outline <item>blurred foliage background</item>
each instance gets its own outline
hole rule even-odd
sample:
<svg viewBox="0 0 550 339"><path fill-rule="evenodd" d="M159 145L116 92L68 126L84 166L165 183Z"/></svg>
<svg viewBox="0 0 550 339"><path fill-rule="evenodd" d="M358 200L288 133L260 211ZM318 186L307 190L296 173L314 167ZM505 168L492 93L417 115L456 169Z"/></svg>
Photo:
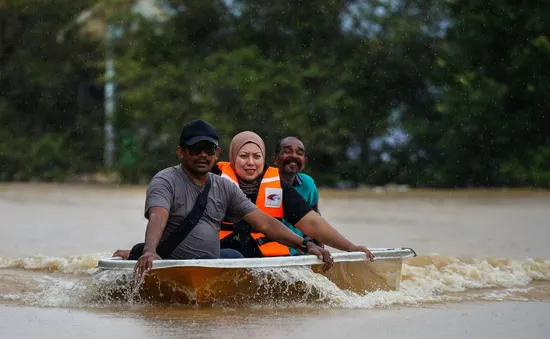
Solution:
<svg viewBox="0 0 550 339"><path fill-rule="evenodd" d="M216 126L221 135L224 160L232 136L243 130L253 130L263 137L271 153L277 140L288 135L300 136L307 147L309 162L307 170L321 186L405 184L414 187L486 187L519 186L550 187L550 1L401 0L372 1L354 0L267 1L255 0L48 0L0 0L0 181L27 180L63 181L85 173L117 173L124 183L146 183L158 170L176 163L175 150L182 125L191 120L202 117Z"/></svg>

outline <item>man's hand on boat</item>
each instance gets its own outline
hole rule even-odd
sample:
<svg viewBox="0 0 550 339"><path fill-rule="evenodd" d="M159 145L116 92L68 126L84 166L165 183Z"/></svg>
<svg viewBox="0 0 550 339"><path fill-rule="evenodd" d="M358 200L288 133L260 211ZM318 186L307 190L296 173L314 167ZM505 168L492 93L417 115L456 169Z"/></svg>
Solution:
<svg viewBox="0 0 550 339"><path fill-rule="evenodd" d="M309 254L315 255L324 262L324 269L325 271L331 268L333 264L333 258L329 251L314 244L313 241L307 241L305 245L307 248L307 253L302 247L302 242L305 240L292 231L278 220L277 220L258 209L244 216L244 220L251 225L258 231L265 234L269 238L285 245L293 247Z"/></svg>
<svg viewBox="0 0 550 339"><path fill-rule="evenodd" d="M365 253L368 261L374 261L374 256L368 249L363 246L358 246L354 244L344 236L316 212L311 211L298 221L294 226L302 231L303 233L327 246L348 252L354 252L359 251Z"/></svg>
<svg viewBox="0 0 550 339"><path fill-rule="evenodd" d="M115 251L112 256L113 258L118 257L119 257L125 260L128 260L130 254L130 250L123 250L119 249Z"/></svg>
<svg viewBox="0 0 550 339"><path fill-rule="evenodd" d="M307 246L307 254L315 255L316 256L321 260L324 262L323 271L327 271L332 267L333 263L333 258L330 252L324 248L317 245L312 242L308 242L306 246Z"/></svg>
<svg viewBox="0 0 550 339"><path fill-rule="evenodd" d="M363 246L356 246L349 251L350 252L363 252L366 254L367 260L373 262L375 259L375 257L372 252L365 247Z"/></svg>
<svg viewBox="0 0 550 339"><path fill-rule="evenodd" d="M163 259L155 252L149 251L145 251L138 260L134 268L134 272L140 277L142 276L150 270L152 266L153 261Z"/></svg>

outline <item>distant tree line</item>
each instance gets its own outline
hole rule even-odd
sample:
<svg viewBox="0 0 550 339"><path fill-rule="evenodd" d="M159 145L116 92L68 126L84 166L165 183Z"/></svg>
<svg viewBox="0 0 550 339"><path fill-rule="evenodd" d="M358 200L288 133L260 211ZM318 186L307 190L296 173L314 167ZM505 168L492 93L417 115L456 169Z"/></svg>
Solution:
<svg viewBox="0 0 550 339"><path fill-rule="evenodd" d="M132 0L62 0L0 0L0 180L65 180L73 174L107 171L118 172L126 183L146 182L155 172L176 162L174 151L182 124L199 117L214 123L221 135L224 158L232 136L242 130L253 130L264 138L271 153L279 137L298 135L306 144L309 159L308 170L322 186L345 181L366 185L405 184L415 187L472 187L525 186L550 187L550 2L419 0L376 1L358 0L265 1L261 0L179 0L151 1L157 9L139 13L132 11ZM114 62L116 91L113 125L116 133L115 164L110 168L105 168L105 59L111 56Z"/></svg>

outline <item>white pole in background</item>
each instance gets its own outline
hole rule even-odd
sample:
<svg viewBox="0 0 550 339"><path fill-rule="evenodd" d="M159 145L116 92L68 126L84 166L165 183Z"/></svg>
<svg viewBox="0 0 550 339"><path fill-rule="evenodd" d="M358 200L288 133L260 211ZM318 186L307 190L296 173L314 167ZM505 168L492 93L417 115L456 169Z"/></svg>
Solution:
<svg viewBox="0 0 550 339"><path fill-rule="evenodd" d="M115 74L113 44L114 33L112 24L107 23L106 32L106 66L105 71L106 81L104 89L105 120L104 125L104 136L105 140L104 155L104 165L106 169L112 169L115 162L115 130L113 125L116 111L116 91L114 79Z"/></svg>

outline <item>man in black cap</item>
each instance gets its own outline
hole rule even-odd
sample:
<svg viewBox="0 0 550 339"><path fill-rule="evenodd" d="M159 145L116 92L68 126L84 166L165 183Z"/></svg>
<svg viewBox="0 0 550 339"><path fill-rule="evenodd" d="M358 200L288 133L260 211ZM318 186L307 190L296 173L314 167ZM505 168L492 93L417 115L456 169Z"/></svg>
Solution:
<svg viewBox="0 0 550 339"><path fill-rule="evenodd" d="M148 220L144 243L136 266L137 273L141 275L151 267L153 261L163 258L178 259L220 258L220 245L219 236L220 226L225 216L236 223L242 219L270 238L283 244L317 256L325 262L325 269L329 269L333 262L330 252L295 234L278 220L264 213L255 206L236 185L232 182L210 172L221 152L216 128L201 120L195 120L184 126L176 152L181 164L161 170L152 179L147 190L145 206L145 216ZM202 214L193 212L195 205L201 201L201 192L207 188L203 201L205 208ZM189 226L190 232L179 238L174 235ZM196 222L189 223L190 215L194 215ZM118 251L112 256L117 256Z"/></svg>

